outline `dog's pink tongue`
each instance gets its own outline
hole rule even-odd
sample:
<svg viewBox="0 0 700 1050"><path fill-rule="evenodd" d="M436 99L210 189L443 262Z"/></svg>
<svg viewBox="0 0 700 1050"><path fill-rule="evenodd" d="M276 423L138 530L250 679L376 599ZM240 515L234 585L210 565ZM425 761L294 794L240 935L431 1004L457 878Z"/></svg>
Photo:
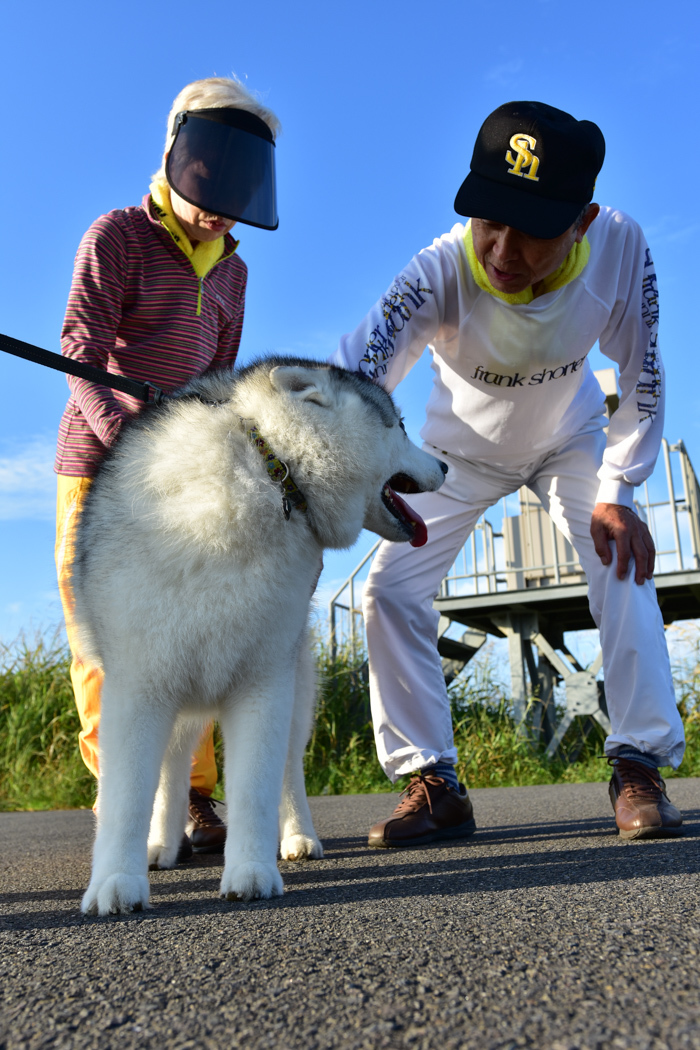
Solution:
<svg viewBox="0 0 700 1050"><path fill-rule="evenodd" d="M391 488L391 499L409 522L414 526L414 535L410 541L410 545L416 547L421 547L427 542L428 536L427 528L422 518Z"/></svg>

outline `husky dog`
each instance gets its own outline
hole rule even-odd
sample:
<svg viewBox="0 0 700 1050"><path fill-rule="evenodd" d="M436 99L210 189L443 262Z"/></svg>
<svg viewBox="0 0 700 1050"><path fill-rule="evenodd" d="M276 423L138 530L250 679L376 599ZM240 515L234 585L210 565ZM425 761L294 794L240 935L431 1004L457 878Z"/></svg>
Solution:
<svg viewBox="0 0 700 1050"><path fill-rule="evenodd" d="M324 548L350 548L363 526L392 541L426 542L426 526L397 493L439 489L447 467L409 441L390 395L361 376L320 362L272 357L237 371L213 372L192 381L161 405L149 407L126 426L95 478L80 519L73 575L75 614L83 656L104 669L100 731L100 773L92 877L81 906L85 913L103 915L148 907L148 869L174 867L186 820L191 754L208 719L219 719L224 739L228 827L221 895L229 899L267 898L284 890L275 858L299 860L323 856L306 800L302 761L314 717L315 679L307 635L308 612Z"/></svg>

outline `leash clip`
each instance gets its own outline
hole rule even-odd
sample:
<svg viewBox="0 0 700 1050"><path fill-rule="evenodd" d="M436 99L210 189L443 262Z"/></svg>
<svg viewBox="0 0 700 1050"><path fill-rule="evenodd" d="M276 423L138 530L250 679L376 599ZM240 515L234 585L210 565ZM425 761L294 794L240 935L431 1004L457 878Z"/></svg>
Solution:
<svg viewBox="0 0 700 1050"><path fill-rule="evenodd" d="M169 398L160 388L150 383L146 382L145 386L149 395L152 395L152 403L157 406L158 406L166 402Z"/></svg>

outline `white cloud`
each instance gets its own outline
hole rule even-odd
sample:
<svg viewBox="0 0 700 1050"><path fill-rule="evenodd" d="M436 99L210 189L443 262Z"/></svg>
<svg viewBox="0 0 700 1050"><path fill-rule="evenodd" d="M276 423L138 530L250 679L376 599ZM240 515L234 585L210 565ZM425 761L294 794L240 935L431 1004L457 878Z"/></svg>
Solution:
<svg viewBox="0 0 700 1050"><path fill-rule="evenodd" d="M663 243L673 243L697 237L700 227L699 222L688 223L676 215L663 215L654 224L644 226L645 236L652 249L652 257L654 253L654 246Z"/></svg>
<svg viewBox="0 0 700 1050"><path fill-rule="evenodd" d="M484 79L488 82L494 83L502 87L506 87L510 84L519 76L523 69L525 62L521 59L514 59L492 67L485 72Z"/></svg>
<svg viewBox="0 0 700 1050"><path fill-rule="evenodd" d="M323 611L326 615L329 603L340 588L346 581L342 578L331 580L326 580L322 577L314 594L314 606ZM357 607L360 601L365 580L361 579L355 581L354 595L355 605ZM341 596L345 605L349 599L349 590L348 593Z"/></svg>
<svg viewBox="0 0 700 1050"><path fill-rule="evenodd" d="M55 437L38 435L23 444L16 444L8 448L7 443L0 451L0 520L30 519L35 520L51 520L55 517L56 497L56 476L53 470L55 451Z"/></svg>

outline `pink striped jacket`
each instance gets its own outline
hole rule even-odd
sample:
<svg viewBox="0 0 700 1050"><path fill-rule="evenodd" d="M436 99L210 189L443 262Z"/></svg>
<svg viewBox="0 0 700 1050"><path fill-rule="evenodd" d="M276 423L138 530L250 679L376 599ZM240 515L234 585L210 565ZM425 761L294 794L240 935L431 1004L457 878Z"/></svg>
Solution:
<svg viewBox="0 0 700 1050"><path fill-rule="evenodd" d="M200 282L188 258L150 210L150 195L146 195L141 206L115 210L97 219L85 234L78 249L61 340L62 354L134 379L150 381L168 393L212 367L233 366L239 346L243 321L247 270L244 262L235 254L236 242L227 234L224 253L201 283L201 313L197 314ZM70 396L60 424L55 469L58 473L76 476L92 476L107 448L112 444L125 418L139 411L142 405L131 396L69 376Z"/></svg>

